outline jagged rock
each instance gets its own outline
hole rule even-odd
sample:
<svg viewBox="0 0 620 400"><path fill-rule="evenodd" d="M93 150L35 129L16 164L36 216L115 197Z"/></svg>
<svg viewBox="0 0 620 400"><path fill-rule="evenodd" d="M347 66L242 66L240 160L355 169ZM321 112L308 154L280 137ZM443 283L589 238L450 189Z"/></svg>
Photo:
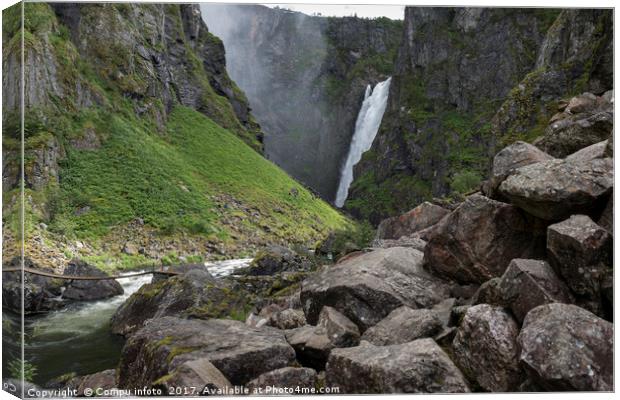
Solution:
<svg viewBox="0 0 620 400"><path fill-rule="evenodd" d="M613 391L613 328L612 324L579 307L572 305L554 303L538 307L530 311L523 322L523 326L518 338L518 343L521 348L520 361L533 381L545 390L558 391Z"/></svg>
<svg viewBox="0 0 620 400"><path fill-rule="evenodd" d="M490 197L494 197L497 188L503 181L508 176L515 170L521 167L532 164L552 159L554 158L532 145L521 141L517 141L502 150L494 156L491 176L487 188L484 193Z"/></svg>
<svg viewBox="0 0 620 400"><path fill-rule="evenodd" d="M116 280L72 280L66 287L62 294L63 299L88 301L89 300L95 300L104 299L125 293L122 287ZM105 277L109 275L81 260L73 259L64 270L63 275L78 276L86 276Z"/></svg>
<svg viewBox="0 0 620 400"><path fill-rule="evenodd" d="M444 208L428 202L424 202L408 212L399 216L386 219L381 222L378 227L376 237L378 239L398 239L404 236L409 236L419 231L429 227L437 223L442 218L450 212Z"/></svg>
<svg viewBox="0 0 620 400"><path fill-rule="evenodd" d="M522 257L534 257L542 253L544 248L544 234L539 235L536 229L536 222L515 207L478 195L472 195L447 217L438 224L426 247L424 255L425 265L434 273L461 283L482 283L494 277L501 276L511 259Z"/></svg>
<svg viewBox="0 0 620 400"><path fill-rule="evenodd" d="M85 396L84 389L91 389L93 394L97 389L108 390L117 388L116 381L116 372L114 369L110 369L88 375L74 378L67 383L67 387L77 390L77 396L81 397Z"/></svg>
<svg viewBox="0 0 620 400"><path fill-rule="evenodd" d="M276 329L267 327L259 328L252 328L239 321L218 319L200 320L194 319L190 320L172 317L150 319L140 330L130 336L123 349L119 369L119 387L126 388L149 386L154 382L174 372L176 368L189 361L208 360L234 385L243 385L263 373L289 365L294 359L294 351L285 340L284 334Z"/></svg>
<svg viewBox="0 0 620 400"><path fill-rule="evenodd" d="M504 303L499 287L501 279L500 277L495 277L485 282L480 286L478 290L474 295L471 300L472 305L482 304L499 305L503 305ZM510 268L510 264L508 268L506 271Z"/></svg>
<svg viewBox="0 0 620 400"><path fill-rule="evenodd" d="M139 329L149 318L158 318L171 315L198 318L215 318L244 313L248 306L249 297L246 292L226 281L215 279L205 269L192 269L182 275L177 275L166 280L155 283L144 285L121 305L111 319L111 329L113 333L127 336Z"/></svg>
<svg viewBox="0 0 620 400"><path fill-rule="evenodd" d="M365 343L356 347L333 350L326 367L326 386L333 387L340 387L340 394L352 394L423 393L437 393L470 392L462 374L445 353L432 339L419 339L408 343L388 346L376 346Z"/></svg>
<svg viewBox="0 0 620 400"><path fill-rule="evenodd" d="M317 323L320 312L324 306L331 306L352 320L362 332L382 319L394 309L404 305L414 308L422 308L429 307L448 297L449 289L446 284L424 271L422 267L423 253L410 248L395 247L377 250L351 258L315 274L302 283L301 300L306 318L310 324Z"/></svg>
<svg viewBox="0 0 620 400"><path fill-rule="evenodd" d="M612 191L613 183L613 160L608 158L579 162L571 162L564 160L553 160L530 165L518 169L500 185L499 191L514 204L533 215L546 220L559 220L568 216L573 213L591 210L596 201L602 198Z"/></svg>
<svg viewBox="0 0 620 400"><path fill-rule="evenodd" d="M285 332L287 340L296 351L297 359L303 364L319 369L323 369L325 364L332 349L340 347L349 347L358 345L360 340L360 334L356 325L343 315L336 310L330 307L324 307L319 316L319 322L316 327L308 325L295 329L289 330Z"/></svg>
<svg viewBox="0 0 620 400"><path fill-rule="evenodd" d="M268 372L261 375L257 378L249 382L246 386L252 393L268 394L278 394L278 389L284 388L288 388L288 394L295 394L294 390L299 387L301 389L309 389L314 388L317 382L317 373L314 369L308 368L302 368L287 367Z"/></svg>
<svg viewBox="0 0 620 400"><path fill-rule="evenodd" d="M22 296L23 298L23 306L25 314L29 314L50 311L59 309L67 305L60 298L62 291L62 283L51 278L33 274L25 273L23 283L21 271L15 272L2 272L2 306L14 312L20 314L22 313ZM12 268L21 266L21 261L19 257L15 257L6 266ZM24 263L25 267L37 269L37 267L29 258L25 258Z"/></svg>
<svg viewBox="0 0 620 400"><path fill-rule="evenodd" d="M462 322L459 327L453 342L453 349L456 359L456 363L485 390L496 392L514 391L521 381L518 359L519 351L516 340L520 328L510 315L502 307L495 307L485 304L469 307Z"/></svg>
<svg viewBox="0 0 620 400"><path fill-rule="evenodd" d="M462 305L452 308L450 318L450 326L459 326L461 323L467 311L473 305Z"/></svg>
<svg viewBox="0 0 620 400"><path fill-rule="evenodd" d="M592 221L589 217L582 215L575 215L562 222L548 227L547 246L549 260L554 267L559 272L573 292L585 301L583 305L591 311L600 315L601 279L612 265L612 239L607 231Z"/></svg>
<svg viewBox="0 0 620 400"><path fill-rule="evenodd" d="M166 393L172 393L176 395L189 396L193 396L204 395L210 391L225 390L233 386L226 377L206 358L199 358L187 361L180 364L169 374L155 381L154 386L162 387L166 389ZM179 388L183 389L179 394L175 391Z"/></svg>
<svg viewBox="0 0 620 400"><path fill-rule="evenodd" d="M421 338L432 337L440 332L442 328L442 322L433 310L421 309L415 310L404 306L398 308L393 311L384 319L364 332L362 339L378 346L400 344L412 341Z"/></svg>
<svg viewBox="0 0 620 400"><path fill-rule="evenodd" d="M587 162L599 158L603 158L608 157L607 152L608 140L603 141L584 148L566 157L566 160L570 162Z"/></svg>
<svg viewBox="0 0 620 400"><path fill-rule="evenodd" d="M572 296L567 286L556 274L547 262L538 260L513 259L502 277L498 287L503 304L509 307L518 321L522 322L528 312L537 306L550 303L573 303Z"/></svg>
<svg viewBox="0 0 620 400"><path fill-rule="evenodd" d="M299 310L291 309L287 309L285 310L279 311L272 314L269 318L267 325L281 329L285 330L288 329L292 329L300 327L306 324L306 320L303 311Z"/></svg>

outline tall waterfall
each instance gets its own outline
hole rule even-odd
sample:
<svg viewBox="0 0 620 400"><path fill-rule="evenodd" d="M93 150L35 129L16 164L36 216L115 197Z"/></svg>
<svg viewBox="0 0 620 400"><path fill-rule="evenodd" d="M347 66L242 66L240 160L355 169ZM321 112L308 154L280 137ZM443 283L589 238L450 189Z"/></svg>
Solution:
<svg viewBox="0 0 620 400"><path fill-rule="evenodd" d="M383 115L386 109L391 77L385 81L378 83L372 91L369 84L366 89L365 97L357 118L354 132L346 161L341 170L341 175L339 185L336 196L335 205L338 207L342 207L348 195L348 191L353 179L353 168L360 160L363 153L369 150L379 129Z"/></svg>

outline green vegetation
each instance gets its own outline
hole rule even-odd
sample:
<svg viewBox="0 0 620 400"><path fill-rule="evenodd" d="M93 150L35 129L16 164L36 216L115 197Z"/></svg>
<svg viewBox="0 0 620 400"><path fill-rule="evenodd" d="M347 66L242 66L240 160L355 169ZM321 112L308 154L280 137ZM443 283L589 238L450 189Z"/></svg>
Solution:
<svg viewBox="0 0 620 400"><path fill-rule="evenodd" d="M9 362L7 367L8 369L9 376L15 379L22 381L24 380L29 382L33 382L34 378L37 374L37 369L34 365L27 361L23 361L20 359L16 359Z"/></svg>

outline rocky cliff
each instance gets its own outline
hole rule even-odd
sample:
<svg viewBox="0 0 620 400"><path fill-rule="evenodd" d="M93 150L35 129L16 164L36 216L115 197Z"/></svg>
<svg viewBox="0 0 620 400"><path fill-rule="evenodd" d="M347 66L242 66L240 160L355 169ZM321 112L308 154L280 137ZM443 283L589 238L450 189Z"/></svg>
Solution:
<svg viewBox="0 0 620 400"><path fill-rule="evenodd" d="M402 21L393 21L385 18L365 19L355 17L327 18L260 6L202 4L203 14L209 26L221 37L227 49L227 60L231 75L248 96L254 114L266 133L265 144L265 155L295 177L314 189L325 199L333 202L340 175L340 168L347 154L356 119L366 86L385 79L390 75L401 33Z"/></svg>
<svg viewBox="0 0 620 400"><path fill-rule="evenodd" d="M400 46L391 87L388 109L372 147L355 169L355 179L345 208L376 223L383 217L406 210L426 199L475 189L488 172L491 158L500 146L517 139L531 140L541 135L553 111L551 102L587 89L600 93L610 88L611 61L609 48L611 37L610 10L567 10L539 9L407 8L403 38Z"/></svg>
<svg viewBox="0 0 620 400"><path fill-rule="evenodd" d="M59 261L82 252L100 262L122 251L136 262L159 259L167 254L225 252L225 248L241 239L245 252L252 249L252 243L278 241L275 236L288 237L291 231L301 232L291 215L305 215L322 224L340 224L344 219L259 154L262 148L262 132L251 113L246 97L227 74L223 43L207 29L197 5L127 4L27 3L25 9L23 35L20 29L20 7L9 8L4 15L3 135L4 147L4 217L18 232L20 67L22 37L25 55L25 142L26 232L35 240L31 247L40 255ZM316 240L318 231L311 228L304 240ZM245 226L232 221L254 221ZM6 244L13 239L9 230Z"/></svg>

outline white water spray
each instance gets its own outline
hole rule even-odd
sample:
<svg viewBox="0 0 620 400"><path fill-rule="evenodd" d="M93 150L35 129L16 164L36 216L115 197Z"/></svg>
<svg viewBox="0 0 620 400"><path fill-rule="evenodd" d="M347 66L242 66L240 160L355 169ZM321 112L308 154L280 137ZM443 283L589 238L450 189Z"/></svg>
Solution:
<svg viewBox="0 0 620 400"><path fill-rule="evenodd" d="M360 160L363 153L369 150L379 129L384 112L386 108L391 78L386 79L388 80L378 83L372 91L370 85L366 88L365 97L356 121L355 129L346 161L341 170L341 176L335 202L336 207L342 207L348 195L348 191L353 179L353 168Z"/></svg>

